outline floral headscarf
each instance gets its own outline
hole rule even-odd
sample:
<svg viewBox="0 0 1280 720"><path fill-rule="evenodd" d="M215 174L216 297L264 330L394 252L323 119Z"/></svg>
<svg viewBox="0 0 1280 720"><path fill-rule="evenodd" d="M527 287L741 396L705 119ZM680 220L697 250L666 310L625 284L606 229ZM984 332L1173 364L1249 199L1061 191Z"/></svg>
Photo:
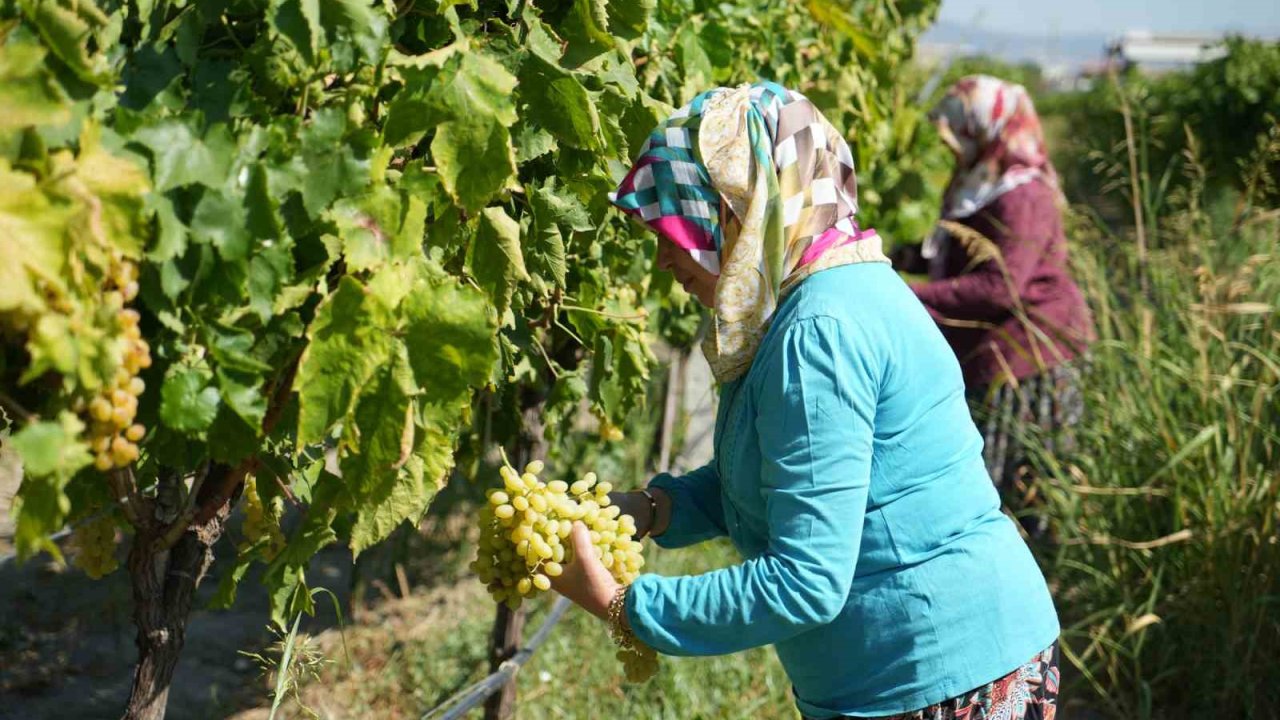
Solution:
<svg viewBox="0 0 1280 720"><path fill-rule="evenodd" d="M745 374L782 296L807 276L826 268L857 262L887 262L875 230L861 231L854 218L857 208L853 159L847 143L806 97L770 81L704 92L654 130L612 201L688 252L705 268L718 276L714 325L703 347L714 374L723 383Z"/></svg>
<svg viewBox="0 0 1280 720"><path fill-rule="evenodd" d="M1024 87L985 75L972 75L957 81L929 114L944 139L958 152L957 167L943 198L942 215L943 219L958 219L971 216L1011 190L1038 178L1057 188L1057 178L1047 153L1040 122L1029 95ZM923 256L939 261L945 254L946 232L937 231L924 243Z"/></svg>

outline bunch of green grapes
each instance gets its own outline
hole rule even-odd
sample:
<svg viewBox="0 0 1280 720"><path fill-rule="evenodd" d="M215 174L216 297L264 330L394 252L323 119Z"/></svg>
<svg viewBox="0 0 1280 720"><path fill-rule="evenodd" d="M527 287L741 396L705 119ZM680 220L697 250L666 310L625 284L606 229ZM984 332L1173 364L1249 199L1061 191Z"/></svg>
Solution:
<svg viewBox="0 0 1280 720"><path fill-rule="evenodd" d="M81 523L74 528L70 541L73 563L93 579L99 579L119 568L115 552L115 523L111 514L107 513Z"/></svg>
<svg viewBox="0 0 1280 720"><path fill-rule="evenodd" d="M263 556L267 561L273 560L285 546L286 540L280 528L280 520L283 510L283 499L275 496L270 503L264 503L256 487L256 476L250 475L245 478L243 492L245 517L242 527L243 540L238 548L243 552L261 544Z"/></svg>
<svg viewBox="0 0 1280 720"><path fill-rule="evenodd" d="M569 536L575 521L582 521L589 530L592 546L599 559L619 583L630 584L644 565L643 544L635 540L635 520L610 502L611 483L600 482L593 471L571 484L556 479L545 483L538 476L544 468L542 461L530 462L522 475L507 464L501 470L503 488L488 491L488 504L479 511L480 535L477 557L471 567L496 601L516 610L525 598L550 589L552 577L562 575L564 562L571 562ZM649 678L656 670L656 653L641 645L617 652L629 679L637 682Z"/></svg>
<svg viewBox="0 0 1280 720"><path fill-rule="evenodd" d="M127 466L139 457L138 444L145 434L145 426L134 422L138 405L138 397L145 391L145 383L137 374L151 365L150 347L141 335L139 312L124 305L136 297L138 290L136 266L118 256L111 265L104 296L106 307L115 311L122 347L120 364L113 378L88 404L90 419L90 444L95 456L95 467L102 472Z"/></svg>

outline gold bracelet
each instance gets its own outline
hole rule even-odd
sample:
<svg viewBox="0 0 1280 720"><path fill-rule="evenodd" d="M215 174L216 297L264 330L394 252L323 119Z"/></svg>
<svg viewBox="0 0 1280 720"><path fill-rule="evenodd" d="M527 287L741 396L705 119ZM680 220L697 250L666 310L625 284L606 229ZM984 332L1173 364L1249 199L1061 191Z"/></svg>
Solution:
<svg viewBox="0 0 1280 720"><path fill-rule="evenodd" d="M618 646L625 650L636 648L636 638L634 634L625 623L625 609L626 595L630 585L621 585L615 592L608 606L607 618L609 634Z"/></svg>

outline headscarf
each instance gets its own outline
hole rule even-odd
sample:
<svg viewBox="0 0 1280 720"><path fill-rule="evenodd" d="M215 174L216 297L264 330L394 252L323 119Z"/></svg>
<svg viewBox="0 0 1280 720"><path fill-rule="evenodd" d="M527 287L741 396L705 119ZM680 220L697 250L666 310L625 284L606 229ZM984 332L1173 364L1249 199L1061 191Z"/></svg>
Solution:
<svg viewBox="0 0 1280 720"><path fill-rule="evenodd" d="M730 88L716 88L702 93L652 132L636 161L612 197L613 202L686 251L707 270L718 275L713 327L702 347L716 378L725 383L746 373L781 298L805 278L822 269L857 262L888 262L874 230L861 231L854 218L857 208L854 162L847 143L808 99L771 81Z"/></svg>
<svg viewBox="0 0 1280 720"><path fill-rule="evenodd" d="M929 114L944 139L958 150L957 166L943 198L942 218L952 220L968 217L994 202L1004 194L1037 178L1057 189L1057 177L1048 157L1040 121L1025 87L985 75L971 75L957 81ZM926 240L921 254L931 261L931 266L944 264L949 242L947 232L938 229Z"/></svg>

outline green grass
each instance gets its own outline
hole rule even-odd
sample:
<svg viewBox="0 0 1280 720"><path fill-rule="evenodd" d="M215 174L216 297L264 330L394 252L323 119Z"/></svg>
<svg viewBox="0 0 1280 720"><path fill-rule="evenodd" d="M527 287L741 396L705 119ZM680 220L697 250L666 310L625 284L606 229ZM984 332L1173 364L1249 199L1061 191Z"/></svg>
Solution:
<svg viewBox="0 0 1280 720"><path fill-rule="evenodd" d="M1280 216L1272 209L1253 207L1248 194L1214 208L1202 207L1204 179L1193 152L1186 153L1190 191L1163 197L1146 176L1138 178L1138 190L1163 211L1146 216L1147 258L1140 257L1133 227L1111 232L1096 220L1075 223L1075 273L1095 314L1100 337L1085 368L1086 415L1078 434L1079 448L1068 456L1040 456L1043 496L1057 544L1041 552L1064 622L1064 650L1080 681L1068 689L1118 718L1274 718L1280 699L1280 519Z"/></svg>
<svg viewBox="0 0 1280 720"><path fill-rule="evenodd" d="M338 631L327 631L319 644L331 661L318 682L310 682L302 694L306 705L326 717L418 718L488 672L486 650L495 608L477 581L459 572L435 579L434 588L380 604L361 623L347 628L346 641L353 663L345 665ZM645 717L678 720L737 718L797 718L788 682L772 650L763 648L740 654L710 658L661 658L659 675L644 684L625 684L603 623L573 607L518 676L519 718ZM736 562L737 552L723 539L686 550L666 551L651 546L647 554L652 570L667 575L699 573ZM525 636L533 635L553 601L548 595L532 603ZM284 717L305 717L302 709L286 701ZM464 541L450 551L464 557L471 552ZM481 718L480 709L467 716Z"/></svg>

